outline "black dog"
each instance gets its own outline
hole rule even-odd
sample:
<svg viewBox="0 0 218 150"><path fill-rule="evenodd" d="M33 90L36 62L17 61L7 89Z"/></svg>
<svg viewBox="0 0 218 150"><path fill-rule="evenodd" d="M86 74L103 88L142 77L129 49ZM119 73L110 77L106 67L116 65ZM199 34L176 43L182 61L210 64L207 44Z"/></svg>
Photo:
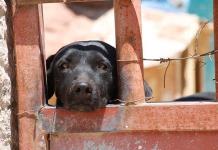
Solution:
<svg viewBox="0 0 218 150"><path fill-rule="evenodd" d="M202 101L206 101L215 102L216 100L216 96L215 92L200 92L202 93L198 93L191 95L183 97L173 100L173 101L180 102L191 102Z"/></svg>
<svg viewBox="0 0 218 150"><path fill-rule="evenodd" d="M104 42L98 41L83 41L79 42L76 42L63 47L56 54L49 57L46 62L47 70L47 100L55 93L57 98L57 106L62 106L67 109L81 111L92 111L98 108L104 107L107 103L114 103L117 95L117 83L116 76L117 78L116 59L116 52L115 48ZM145 88L146 96L151 96L152 92L150 87L145 83Z"/></svg>

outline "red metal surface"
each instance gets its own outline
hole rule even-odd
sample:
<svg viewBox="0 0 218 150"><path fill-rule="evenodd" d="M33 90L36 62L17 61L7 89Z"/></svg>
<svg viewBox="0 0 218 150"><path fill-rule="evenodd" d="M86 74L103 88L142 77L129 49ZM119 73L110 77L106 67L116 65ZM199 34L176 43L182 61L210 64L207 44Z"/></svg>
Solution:
<svg viewBox="0 0 218 150"><path fill-rule="evenodd" d="M41 42L43 37L40 37L42 30L39 28L42 23L42 9L41 5L32 5L28 6L16 6L13 16L14 47L15 58L16 62L16 86L17 94L18 112L17 117L18 115L19 139L19 149L21 150L36 149L44 147L43 142L36 147L36 141L44 137L38 137L41 133L36 131L40 130L36 124L36 115L38 111L42 105L45 97L44 94L44 86L43 57L43 47Z"/></svg>
<svg viewBox="0 0 218 150"><path fill-rule="evenodd" d="M214 16L214 44L215 50L218 50L218 1L215 0L213 1L214 5L214 14L213 12ZM215 53L215 76L216 84L215 82L216 86L216 98L218 101L218 53Z"/></svg>
<svg viewBox="0 0 218 150"><path fill-rule="evenodd" d="M111 1L109 0L13 0L16 1L17 5L27 5L34 4L49 3L58 3L59 1L59 3L63 2L61 3L65 2L63 3L76 2L88 2L103 1Z"/></svg>
<svg viewBox="0 0 218 150"><path fill-rule="evenodd" d="M83 133L63 134L51 135L50 140L51 138L51 149L54 150L218 150L218 131L215 132L127 132L105 133Z"/></svg>
<svg viewBox="0 0 218 150"><path fill-rule="evenodd" d="M43 130L50 133L56 133L89 132L102 132L129 131L213 131L218 130L218 103L199 103L173 103L161 104L147 104L143 106L130 106L126 107L122 106L118 107L118 106L109 107L93 112L72 112L61 109L47 108L42 109L40 113L40 119L42 122Z"/></svg>
<svg viewBox="0 0 218 150"><path fill-rule="evenodd" d="M128 102L136 101L143 104L145 98L143 84L143 76L142 72L143 68L142 57L142 51L141 28L141 20L140 9L141 5L140 0L114 0L115 19L116 37L117 59L118 73L118 78L119 98Z"/></svg>
<svg viewBox="0 0 218 150"><path fill-rule="evenodd" d="M44 97L43 42L42 17L41 5L29 5L27 6L17 6L14 12L13 23L16 67L17 92L19 132L19 149L23 150L42 149L46 149L46 134L51 133L50 138L50 149L54 150L85 149L121 150L146 149L183 149L197 150L214 149L218 149L218 103L182 103L148 104L137 106L112 106L92 112L70 112L62 109L46 108L40 109L43 104ZM118 54L118 67L120 72L119 83L120 98L128 101L143 100L144 96L142 75L140 67L142 54L141 51L140 6L140 0L115 0L116 33ZM217 13L217 3L216 0L214 4L215 8L215 46L217 49ZM218 63L217 54L216 55L216 68ZM170 131L181 131L179 132L168 132ZM40 111L39 116L37 116L39 109ZM218 74L216 69L216 79Z"/></svg>

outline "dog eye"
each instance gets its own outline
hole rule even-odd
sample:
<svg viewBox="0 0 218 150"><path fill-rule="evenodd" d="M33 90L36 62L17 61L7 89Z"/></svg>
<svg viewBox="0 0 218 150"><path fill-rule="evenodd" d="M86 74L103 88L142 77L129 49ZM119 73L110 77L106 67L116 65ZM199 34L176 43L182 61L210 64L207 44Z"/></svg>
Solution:
<svg viewBox="0 0 218 150"><path fill-rule="evenodd" d="M63 64L59 65L60 70L61 69L65 69L69 68L69 64L65 63L61 63Z"/></svg>
<svg viewBox="0 0 218 150"><path fill-rule="evenodd" d="M99 63L97 66L97 68L103 70L107 70L108 68L108 66L104 63Z"/></svg>

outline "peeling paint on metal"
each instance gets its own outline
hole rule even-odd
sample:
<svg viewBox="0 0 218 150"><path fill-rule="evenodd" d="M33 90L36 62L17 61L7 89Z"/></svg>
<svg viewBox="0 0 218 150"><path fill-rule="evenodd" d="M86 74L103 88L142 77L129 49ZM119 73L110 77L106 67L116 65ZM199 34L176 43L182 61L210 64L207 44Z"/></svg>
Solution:
<svg viewBox="0 0 218 150"><path fill-rule="evenodd" d="M156 143L151 150L162 150L158 148L158 143Z"/></svg>
<svg viewBox="0 0 218 150"><path fill-rule="evenodd" d="M138 147L138 150L141 150L143 148L140 144Z"/></svg>
<svg viewBox="0 0 218 150"><path fill-rule="evenodd" d="M106 144L104 142L100 144L98 144L92 141L84 141L83 146L83 150L118 150L114 147L112 146L114 145Z"/></svg>

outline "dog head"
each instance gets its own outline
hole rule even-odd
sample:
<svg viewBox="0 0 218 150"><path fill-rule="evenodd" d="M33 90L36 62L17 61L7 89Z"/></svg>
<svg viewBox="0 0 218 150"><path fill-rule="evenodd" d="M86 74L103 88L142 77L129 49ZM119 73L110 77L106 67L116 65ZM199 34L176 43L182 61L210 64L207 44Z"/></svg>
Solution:
<svg viewBox="0 0 218 150"><path fill-rule="evenodd" d="M116 55L115 48L103 42L97 41L85 41L81 42L76 42L63 47L56 54L49 57L46 62L47 70L47 100L55 93L57 100L57 105L62 106L67 109L79 111L91 111L105 106L108 102L108 100L114 99L116 95L116 82Z"/></svg>

